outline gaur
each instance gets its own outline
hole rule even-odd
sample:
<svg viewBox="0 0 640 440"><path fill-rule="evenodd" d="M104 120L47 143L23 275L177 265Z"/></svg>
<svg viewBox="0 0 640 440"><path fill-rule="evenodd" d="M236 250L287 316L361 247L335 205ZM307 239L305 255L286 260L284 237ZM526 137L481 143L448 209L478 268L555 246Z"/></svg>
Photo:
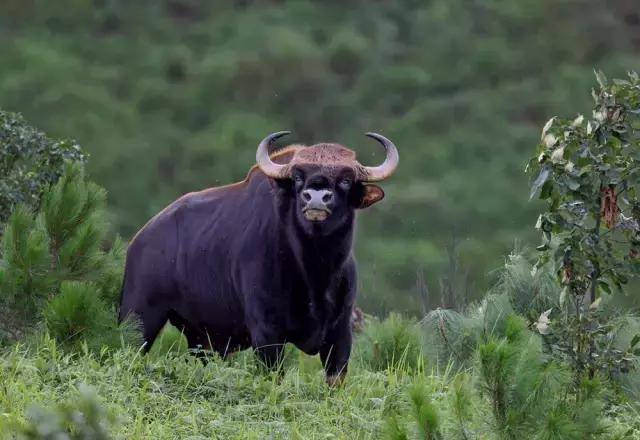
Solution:
<svg viewBox="0 0 640 440"><path fill-rule="evenodd" d="M167 320L184 332L190 348L200 346L224 354L252 347L265 364L272 366L279 362L285 342L290 342L309 355L320 354L329 384L340 382L346 372L352 343L351 318L357 287L356 263L353 254L353 241L356 210L368 207L384 198L383 189L369 182L380 181L390 176L398 165L399 156L395 144L380 134L366 133L385 147L386 157L381 165L374 167L360 165L353 151L339 144L323 143L310 146L292 145L272 154L268 150L273 141L290 132L272 133L259 143L256 155L257 163L242 182L186 194L175 201L150 220L133 238L128 249L120 308L121 321L131 314L140 320L147 351Z"/></svg>

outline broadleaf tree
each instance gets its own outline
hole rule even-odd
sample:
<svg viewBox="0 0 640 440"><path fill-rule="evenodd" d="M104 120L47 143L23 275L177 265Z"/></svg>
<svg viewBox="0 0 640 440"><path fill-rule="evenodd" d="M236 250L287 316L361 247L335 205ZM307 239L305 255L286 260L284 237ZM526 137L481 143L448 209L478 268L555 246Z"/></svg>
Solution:
<svg viewBox="0 0 640 440"><path fill-rule="evenodd" d="M557 270L557 277L562 287L560 303L567 312L557 330L554 348L571 358L578 372L587 372L592 376L598 371L610 372L628 367L628 352L610 350L606 342L610 328L599 310L601 295L621 292L629 281L640 273L640 80L638 74L630 72L627 79L608 81L603 73L596 72L598 87L592 91L594 102L592 118L588 119L582 115L569 119L554 117L545 124L536 156L530 160L528 168L534 175L530 196L547 201L547 208L538 218L536 226L544 236L535 270L550 261Z"/></svg>

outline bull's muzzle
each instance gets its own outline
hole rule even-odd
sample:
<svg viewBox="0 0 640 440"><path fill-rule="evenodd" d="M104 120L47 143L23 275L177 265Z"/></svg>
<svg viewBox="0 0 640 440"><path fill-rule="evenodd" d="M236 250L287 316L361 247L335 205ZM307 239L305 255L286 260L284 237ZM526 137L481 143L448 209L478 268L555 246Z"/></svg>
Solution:
<svg viewBox="0 0 640 440"><path fill-rule="evenodd" d="M307 189L302 192L301 196L305 204L303 209L303 213L306 219L310 221L317 221L315 222L324 221L331 214L331 210L328 205L333 201L333 192L325 189L318 190L314 189Z"/></svg>

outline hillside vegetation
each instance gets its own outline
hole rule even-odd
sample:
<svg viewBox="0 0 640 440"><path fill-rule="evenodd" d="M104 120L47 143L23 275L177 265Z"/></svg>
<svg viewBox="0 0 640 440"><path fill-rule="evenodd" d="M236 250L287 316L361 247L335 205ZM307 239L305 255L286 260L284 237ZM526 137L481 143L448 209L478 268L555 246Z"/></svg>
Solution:
<svg viewBox="0 0 640 440"><path fill-rule="evenodd" d="M201 2L196 0L59 2L5 0L0 7L0 339L0 440L224 439L631 440L640 439L640 322L637 291L640 272L640 76L632 71L623 76L616 70L638 67L640 16L634 2L585 0L496 2L453 0L378 2L253 1ZM358 133L380 130L400 145L400 172L384 185L389 200L362 216L358 239L363 313L353 327L355 342L345 384L328 386L318 358L304 355L288 343L281 364L269 370L248 350L222 358L203 348L187 349L184 336L168 324L146 356L137 319L117 320L127 237L176 195L201 187L240 179L253 162L256 139L281 128L294 128L298 141L339 140L357 149L366 164L381 159L378 151ZM617 79L608 80L604 73L591 67L603 63Z"/></svg>
<svg viewBox="0 0 640 440"><path fill-rule="evenodd" d="M362 275L361 304L369 311L403 310L418 313L423 307L416 290L416 272L423 272L428 292L427 307L456 305L480 297L514 241L533 243L536 203L527 203L527 179L522 173L527 155L547 117L588 111L594 66L616 77L639 67L640 20L633 0L526 0L503 2L454 0L342 1L197 1L193 0L131 1L89 1L3 0L0 5L0 104L5 110L18 111L54 137L74 136L92 156L87 169L94 180L109 191L109 206L117 231L127 238L168 203L185 192L241 180L253 163L257 142L270 132L292 128L294 142L338 141L355 148L366 165L382 159L380 149L361 133L379 130L397 143L402 158L397 174L384 185L387 199L359 218L358 254Z"/></svg>
<svg viewBox="0 0 640 440"><path fill-rule="evenodd" d="M431 310L419 321L393 313L383 320L368 316L358 332L346 383L335 388L326 385L319 360L287 346L287 355L276 371L267 371L248 350L223 359L208 352L189 353L184 336L168 325L148 355L143 355L134 322L115 323L118 292L122 276L122 242L106 238L105 191L85 178L81 155L68 160L54 185L34 186L25 203L14 206L3 230L0 266L0 308L5 319L0 323L0 435L9 439L134 439L275 438L492 439L499 440L634 439L640 437L640 370L640 318L619 306L625 277L636 277L638 233L635 172L640 112L640 80L636 74L609 84L600 73L593 119L553 119L544 127L538 155L532 165L537 174L531 193L548 200L548 209L538 222L543 239L537 263L518 253L510 254L490 293L461 312L440 308ZM623 187L627 195L613 202L611 190L600 191L603 184ZM587 238L576 244L572 239L577 234L602 234L599 242ZM570 223L576 204L585 206L579 222ZM584 270L601 263L615 266L598 272ZM43 148L35 156L37 164L52 151ZM31 129L14 115L5 115L26 130ZM588 215L604 218L594 224ZM576 246L568 259L566 247ZM575 171L579 184L570 181ZM9 156L22 150L9 148Z"/></svg>

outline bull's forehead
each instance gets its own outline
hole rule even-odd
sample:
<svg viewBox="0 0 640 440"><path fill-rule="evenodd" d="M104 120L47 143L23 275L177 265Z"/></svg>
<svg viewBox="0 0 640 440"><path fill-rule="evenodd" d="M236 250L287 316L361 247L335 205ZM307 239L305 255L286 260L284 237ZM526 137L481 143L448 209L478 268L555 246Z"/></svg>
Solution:
<svg viewBox="0 0 640 440"><path fill-rule="evenodd" d="M355 168L357 165L355 152L339 144L317 144L298 150L291 161L291 165L319 165L325 167L344 167Z"/></svg>

